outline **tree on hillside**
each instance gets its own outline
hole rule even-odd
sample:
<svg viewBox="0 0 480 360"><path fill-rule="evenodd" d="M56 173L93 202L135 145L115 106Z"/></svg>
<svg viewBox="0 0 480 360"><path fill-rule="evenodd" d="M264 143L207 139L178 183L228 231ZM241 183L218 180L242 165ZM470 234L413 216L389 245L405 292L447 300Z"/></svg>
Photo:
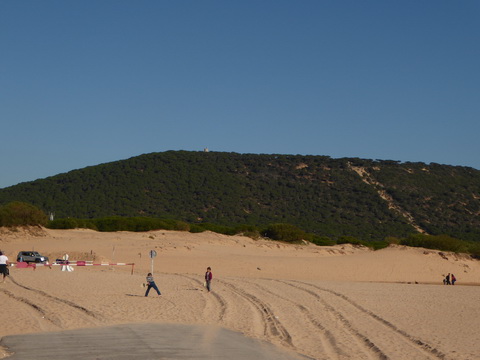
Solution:
<svg viewBox="0 0 480 360"><path fill-rule="evenodd" d="M46 214L42 211L36 207L30 204L22 202L11 202L0 208L0 226L8 227L21 226L31 226L46 225L48 218Z"/></svg>

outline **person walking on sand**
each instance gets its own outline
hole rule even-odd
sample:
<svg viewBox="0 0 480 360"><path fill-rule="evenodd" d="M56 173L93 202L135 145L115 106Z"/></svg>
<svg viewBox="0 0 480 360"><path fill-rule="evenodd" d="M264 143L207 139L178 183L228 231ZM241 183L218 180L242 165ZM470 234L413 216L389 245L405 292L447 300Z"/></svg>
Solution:
<svg viewBox="0 0 480 360"><path fill-rule="evenodd" d="M8 267L9 263L8 257L5 255L4 255L3 251L0 251L0 274L4 275L3 276L2 280L2 284L5 280L5 277L10 274L9 273Z"/></svg>
<svg viewBox="0 0 480 360"><path fill-rule="evenodd" d="M208 266L205 275L205 287L206 287L208 292L212 291L211 290L211 282L213 277L210 266L209 268Z"/></svg>
<svg viewBox="0 0 480 360"><path fill-rule="evenodd" d="M445 284L447 285L451 285L450 278L450 273L448 273L445 279Z"/></svg>
<svg viewBox="0 0 480 360"><path fill-rule="evenodd" d="M454 285L456 281L456 279L454 275L455 274L451 274L451 285Z"/></svg>
<svg viewBox="0 0 480 360"><path fill-rule="evenodd" d="M145 295L147 298L151 288L154 288L159 296L161 296L161 294L156 284L155 283L152 273L148 273L146 278L147 286L148 286Z"/></svg>

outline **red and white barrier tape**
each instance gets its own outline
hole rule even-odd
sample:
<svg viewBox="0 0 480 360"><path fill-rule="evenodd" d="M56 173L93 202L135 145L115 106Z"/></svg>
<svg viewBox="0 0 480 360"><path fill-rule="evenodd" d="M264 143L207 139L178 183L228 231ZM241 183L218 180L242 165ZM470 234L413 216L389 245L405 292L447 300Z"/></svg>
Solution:
<svg viewBox="0 0 480 360"><path fill-rule="evenodd" d="M128 265L132 266L136 264L132 263L88 263L85 261L75 261L77 262L59 263L53 263L49 265L54 266L121 266Z"/></svg>
<svg viewBox="0 0 480 360"><path fill-rule="evenodd" d="M47 266L51 268L51 266L132 266L132 275L135 263L93 263L86 261L72 261L74 262L68 261L70 262L58 263L31 263L21 262L11 263L11 266L15 265L18 268L26 268L30 267L34 269L38 266Z"/></svg>

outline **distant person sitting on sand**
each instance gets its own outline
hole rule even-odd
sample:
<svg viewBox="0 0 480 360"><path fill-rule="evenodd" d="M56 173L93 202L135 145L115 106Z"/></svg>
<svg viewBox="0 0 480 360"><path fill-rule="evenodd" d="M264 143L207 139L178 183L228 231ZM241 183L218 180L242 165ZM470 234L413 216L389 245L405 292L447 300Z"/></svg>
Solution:
<svg viewBox="0 0 480 360"><path fill-rule="evenodd" d="M151 288L154 288L159 296L161 296L161 294L156 284L155 283L152 273L148 273L146 278L147 286L148 286L145 295L145 297L147 297L149 293Z"/></svg>
<svg viewBox="0 0 480 360"><path fill-rule="evenodd" d="M456 279L454 275L455 274L451 274L451 285L454 285L456 281Z"/></svg>
<svg viewBox="0 0 480 360"><path fill-rule="evenodd" d="M1 273L3 275L2 284L5 280L5 278L8 274L9 276L9 271L8 267L9 263L8 258L6 255L4 255L3 251L0 251L0 275Z"/></svg>
<svg viewBox="0 0 480 360"><path fill-rule="evenodd" d="M205 286L209 293L211 290L211 282L213 277L210 266L209 268L208 266L206 273L205 274Z"/></svg>

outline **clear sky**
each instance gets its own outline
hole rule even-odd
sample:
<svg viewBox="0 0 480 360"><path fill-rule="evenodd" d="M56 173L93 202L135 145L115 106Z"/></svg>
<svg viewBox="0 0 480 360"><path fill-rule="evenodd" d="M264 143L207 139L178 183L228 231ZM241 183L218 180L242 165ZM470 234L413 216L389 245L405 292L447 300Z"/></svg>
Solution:
<svg viewBox="0 0 480 360"><path fill-rule="evenodd" d="M106 162L120 160L146 153L170 150L203 150L251 153L301 154L421 162L480 167L480 1L406 0L399 1L255 0L80 0L0 0L0 188Z"/></svg>

